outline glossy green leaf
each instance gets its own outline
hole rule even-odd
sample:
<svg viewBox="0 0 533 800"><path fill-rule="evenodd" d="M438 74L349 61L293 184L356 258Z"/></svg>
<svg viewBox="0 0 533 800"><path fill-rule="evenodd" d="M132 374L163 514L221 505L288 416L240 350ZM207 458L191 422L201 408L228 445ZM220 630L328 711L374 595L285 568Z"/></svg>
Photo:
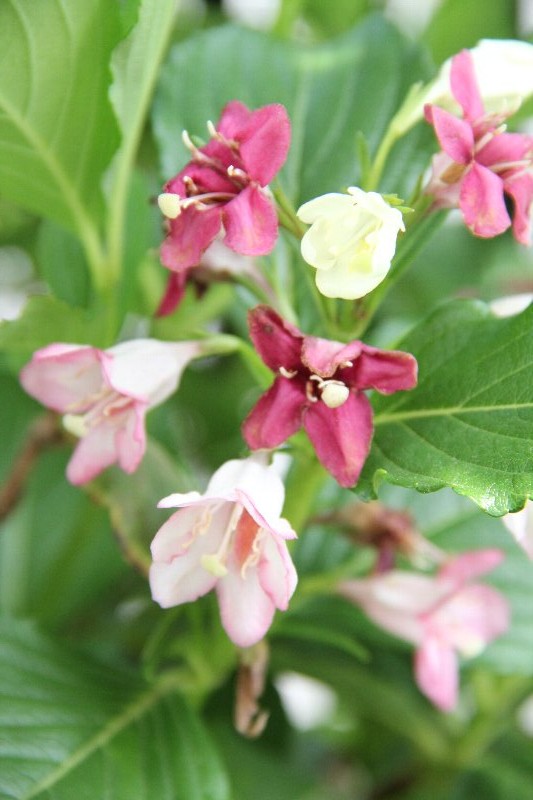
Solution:
<svg viewBox="0 0 533 800"><path fill-rule="evenodd" d="M377 17L372 17L353 30L320 46L307 47L270 39L264 35L228 26L198 35L172 49L169 60L163 69L154 109L154 128L161 155L162 175L168 179L188 161L188 153L180 141L181 130L207 138L206 120L216 121L224 104L232 99L239 99L252 108L278 101L287 107L293 130L291 149L281 179L295 204L328 191L338 191L359 180L357 133L362 130L374 152L390 119L403 99L408 87L422 74L420 53L411 45L406 43L394 28ZM419 144L412 150L410 159L402 161L401 185L388 186L405 197L428 160L428 150ZM416 130L405 141L419 140L420 131Z"/></svg>
<svg viewBox="0 0 533 800"><path fill-rule="evenodd" d="M57 298L73 306L86 307L89 295L90 278L85 257L79 241L71 232L54 222L45 219L40 227L37 242L37 259L41 274Z"/></svg>
<svg viewBox="0 0 533 800"><path fill-rule="evenodd" d="M361 487L384 480L427 493L448 485L459 493L470 497L490 514L498 515L521 508L533 491L533 462L532 455L533 429L533 308L509 319L495 319L485 305L460 301L443 306L413 330L397 347L416 356L419 366L419 383L413 391L374 397L375 419L375 434L371 453L364 470Z"/></svg>
<svg viewBox="0 0 533 800"><path fill-rule="evenodd" d="M144 800L149 797L161 800L225 800L230 796L227 781L206 731L197 716L178 694L180 683L177 677L168 675L149 685L133 674L97 662L38 634L31 626L6 620L0 626L0 796L4 800L90 800L107 797L117 800Z"/></svg>
<svg viewBox="0 0 533 800"><path fill-rule="evenodd" d="M117 129L107 97L109 56L118 35L117 6L104 0L88 0L82 3L72 0L7 0L0 4L0 181L3 195L29 210L78 230L85 237L94 239L94 220L98 218L101 205L100 179L118 142Z"/></svg>

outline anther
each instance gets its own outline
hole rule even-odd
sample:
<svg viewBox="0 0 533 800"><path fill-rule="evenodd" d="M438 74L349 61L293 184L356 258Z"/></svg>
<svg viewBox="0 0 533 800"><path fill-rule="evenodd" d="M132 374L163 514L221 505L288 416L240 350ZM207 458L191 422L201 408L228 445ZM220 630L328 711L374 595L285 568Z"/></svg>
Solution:
<svg viewBox="0 0 533 800"><path fill-rule="evenodd" d="M158 196L157 201L160 210L164 216L170 219L175 219L180 215L182 202L180 197L176 194L168 192L164 192Z"/></svg>
<svg viewBox="0 0 533 800"><path fill-rule="evenodd" d="M278 372L284 377L288 379L291 379L297 375L297 370L289 370L282 366L280 366Z"/></svg>

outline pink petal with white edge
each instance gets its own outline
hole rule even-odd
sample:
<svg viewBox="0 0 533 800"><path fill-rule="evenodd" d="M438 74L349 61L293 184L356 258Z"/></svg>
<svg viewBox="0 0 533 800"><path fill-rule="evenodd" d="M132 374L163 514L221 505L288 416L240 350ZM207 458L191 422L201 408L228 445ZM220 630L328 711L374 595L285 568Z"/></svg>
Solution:
<svg viewBox="0 0 533 800"><path fill-rule="evenodd" d="M107 359L103 352L93 347L59 343L47 346L35 352L30 362L21 370L20 381L26 392L46 406L60 413L83 413L89 408L102 387L102 363Z"/></svg>
<svg viewBox="0 0 533 800"><path fill-rule="evenodd" d="M219 547L232 512L232 504L227 504L217 510L210 509L204 502L203 507L182 509L175 513L159 530L151 545L154 562L150 570L150 584L153 598L164 608L192 601L205 594L215 587L218 577L201 565L202 556L215 553ZM203 525L201 534L194 531L195 525ZM209 511L213 512L209 520ZM201 521L205 514L205 522Z"/></svg>
<svg viewBox="0 0 533 800"><path fill-rule="evenodd" d="M421 647L417 651L415 657L415 673L416 681L421 691L439 708L443 711L450 711L454 709L457 703L458 685L458 659L452 648L442 643L437 637L428 636Z"/></svg>
<svg viewBox="0 0 533 800"><path fill-rule="evenodd" d="M219 602L222 624L230 639L239 647L249 647L255 644L265 636L272 622L275 611L275 605L261 585L257 568L248 568L243 579L240 570L230 570L227 575L220 579L216 586L216 590Z"/></svg>
<svg viewBox="0 0 533 800"><path fill-rule="evenodd" d="M333 476L341 486L348 488L356 483L369 451L373 431L371 406L365 395L351 393L345 403L337 408L330 409L320 400L305 410L303 422L304 427L315 449L318 459Z"/></svg>
<svg viewBox="0 0 533 800"><path fill-rule="evenodd" d="M143 458L146 447L145 418L147 407L137 402L132 408L125 413L123 422L117 429L115 438L117 453L117 460L121 469L127 473L131 473L135 471Z"/></svg>
<svg viewBox="0 0 533 800"><path fill-rule="evenodd" d="M169 269L178 271L199 265L203 253L215 238L221 227L221 207L217 206L206 210L198 210L192 206L182 211L176 219L169 221L170 232L162 244L160 254L162 264Z"/></svg>
<svg viewBox="0 0 533 800"><path fill-rule="evenodd" d="M281 318L274 310L265 305L260 305L248 312L248 322L251 339L257 351L266 365L276 373L282 367L289 371L301 369L301 353L304 336L295 326Z"/></svg>
<svg viewBox="0 0 533 800"><path fill-rule="evenodd" d="M277 173L284 163L290 146L291 132L290 121L286 110L282 104L272 104L258 109L252 113L245 128L239 137L241 143L240 152L247 172L253 180L258 182L262 186L266 186Z"/></svg>
<svg viewBox="0 0 533 800"><path fill-rule="evenodd" d="M463 50L452 59L450 73L450 82L452 93L454 97L460 105L463 110L466 119L473 121L477 120L484 115L485 111L483 103L476 78L473 60L469 50Z"/></svg>
<svg viewBox="0 0 533 800"><path fill-rule="evenodd" d="M531 240L531 208L533 197L533 175L527 173L517 177L513 177L504 180L504 185L505 193L511 197L514 203L513 218L512 228L515 239L520 243L528 247Z"/></svg>
<svg viewBox="0 0 533 800"><path fill-rule="evenodd" d="M302 423L302 412L306 402L305 392L301 382L282 377L278 377L271 388L261 397L242 425L243 436L250 449L274 448L298 431Z"/></svg>
<svg viewBox="0 0 533 800"><path fill-rule="evenodd" d="M443 150L454 162L467 165L471 160L473 156L474 140L474 135L471 125L467 122L438 107L433 107L432 112L432 119L436 135Z"/></svg>
<svg viewBox="0 0 533 800"><path fill-rule="evenodd" d="M258 567L260 584L278 609L283 611L288 608L289 601L295 590L297 583L297 574L285 543L279 540L274 536L268 536L264 539L260 561Z"/></svg>
<svg viewBox="0 0 533 800"><path fill-rule="evenodd" d="M383 394L390 394L400 390L409 390L415 387L417 383L418 366L415 358L410 354L400 351L387 351L363 345L363 350L360 357L354 363L353 368L349 368L350 380L351 384L360 389L374 389Z"/></svg>
<svg viewBox="0 0 533 800"><path fill-rule="evenodd" d="M111 418L106 418L99 424L93 427L80 439L68 464L66 473L69 481L75 485L81 485L91 480L102 471L117 461L119 456L117 438L117 434L120 424L126 424L125 417L130 415L130 411L121 413L119 421L115 415ZM139 449L137 453L138 458L132 469L126 470L130 472L138 465L144 452ZM129 460L127 464L133 464Z"/></svg>
<svg viewBox="0 0 533 800"><path fill-rule="evenodd" d="M223 223L226 234L222 242L238 253L245 255L264 255L270 253L275 246L278 230L277 214L274 206L262 190L255 186L249 186L223 207Z"/></svg>
<svg viewBox="0 0 533 800"><path fill-rule="evenodd" d="M467 225L475 234L486 239L501 234L512 224L504 202L504 187L502 179L490 170L478 164L474 164L463 179L460 194L460 207Z"/></svg>

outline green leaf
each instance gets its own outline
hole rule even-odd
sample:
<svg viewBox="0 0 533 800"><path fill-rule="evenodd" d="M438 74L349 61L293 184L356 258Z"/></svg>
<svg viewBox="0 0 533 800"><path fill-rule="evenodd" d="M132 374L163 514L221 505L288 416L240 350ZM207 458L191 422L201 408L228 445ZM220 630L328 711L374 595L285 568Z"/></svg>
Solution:
<svg viewBox="0 0 533 800"><path fill-rule="evenodd" d="M37 257L41 273L51 289L58 298L73 306L86 306L89 296L90 279L86 261L80 242L74 235L54 222L46 220L42 224L39 230L37 242Z"/></svg>
<svg viewBox="0 0 533 800"><path fill-rule="evenodd" d="M0 348L13 357L16 366L22 366L38 348L54 342L61 342L98 345L102 340L102 326L96 317L79 308L73 307L50 296L33 296L28 302L21 317L13 321L0 323Z"/></svg>
<svg viewBox="0 0 533 800"><path fill-rule="evenodd" d="M419 366L419 384L414 390L374 399L376 429L371 453L363 472L360 487L365 490L383 480L427 493L448 486L469 497L490 514L499 515L521 508L533 491L533 461L531 456L533 439L533 307L517 317L497 320L483 304L458 301L443 306L411 332L397 347L416 356Z"/></svg>
<svg viewBox="0 0 533 800"><path fill-rule="evenodd" d="M187 162L189 154L180 141L182 128L205 137L207 119L216 121L224 103L237 98L253 109L271 102L282 102L288 109L293 131L291 148L282 179L294 204L329 191L337 191L359 181L358 130L366 136L371 152L375 150L393 114L399 106L411 82L421 77L421 55L411 44L407 44L393 27L377 17L372 17L353 30L320 46L306 47L271 39L264 35L232 27L210 30L174 47L163 69L154 107L154 130L160 149L163 174L167 180ZM428 150L419 145L409 160L402 161L401 185L389 185L388 189L407 197L428 158Z"/></svg>
<svg viewBox="0 0 533 800"><path fill-rule="evenodd" d="M97 662L38 634L30 625L5 620L0 625L0 723L3 733L0 749L0 799L5 800L66 800L111 797L115 800L144 800L148 797L172 800L226 800L229 796L227 781L206 731L198 717L178 694L180 680L171 674L163 676L150 686L132 674Z"/></svg>
<svg viewBox="0 0 533 800"><path fill-rule="evenodd" d="M76 0L8 0L0 4L0 179L3 194L26 209L61 223L80 233L90 247L96 248L94 224L102 209L100 183L102 173L117 145L117 129L107 97L108 65L111 49L118 35L115 4L104 0L87 0L81 4Z"/></svg>

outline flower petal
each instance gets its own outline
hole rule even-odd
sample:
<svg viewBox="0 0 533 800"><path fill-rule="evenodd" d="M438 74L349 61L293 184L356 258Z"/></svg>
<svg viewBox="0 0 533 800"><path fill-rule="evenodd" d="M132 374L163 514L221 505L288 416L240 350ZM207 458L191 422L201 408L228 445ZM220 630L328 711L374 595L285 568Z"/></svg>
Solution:
<svg viewBox="0 0 533 800"><path fill-rule="evenodd" d="M303 342L301 359L310 371L324 378L330 378L342 364L359 358L364 346L361 342L356 340L347 344L306 335Z"/></svg>
<svg viewBox="0 0 533 800"><path fill-rule="evenodd" d="M371 406L365 395L358 393L351 393L347 401L341 407L330 409L320 400L305 410L303 421L304 427L315 449L318 458L323 465L335 478L342 487L351 487L356 483L369 451L373 431Z"/></svg>
<svg viewBox="0 0 533 800"><path fill-rule="evenodd" d="M265 305L260 305L248 312L248 322L251 339L257 351L266 365L276 373L282 367L288 371L301 369L301 352L304 336L296 327L283 319L272 309Z"/></svg>
<svg viewBox="0 0 533 800"><path fill-rule="evenodd" d="M489 572L496 568L504 560L504 554L501 550L495 549L485 549L481 550L468 551L452 558L439 569L438 576L441 579L453 582L456 586L460 586L465 583Z"/></svg>
<svg viewBox="0 0 533 800"><path fill-rule="evenodd" d="M239 647L249 647L255 644L264 637L272 622L275 611L275 605L261 585L257 568L248 568L244 579L240 570L230 570L227 575L218 581L216 588L220 609L222 624L231 640Z"/></svg>
<svg viewBox="0 0 533 800"><path fill-rule="evenodd" d="M297 574L285 543L273 535L267 535L263 543L262 551L258 569L260 584L277 608L284 611L288 608L289 601L297 585Z"/></svg>
<svg viewBox="0 0 533 800"><path fill-rule="evenodd" d="M264 448L274 448L298 431L302 423L302 412L306 401L305 392L301 382L279 376L275 381L271 388L262 396L244 421L242 428L244 439L252 450Z"/></svg>
<svg viewBox="0 0 533 800"><path fill-rule="evenodd" d="M365 345L361 345L363 349L359 358L354 363L353 367L345 371L350 375L347 379L351 386L360 389L374 389L383 394L390 394L400 390L410 390L417 384L417 362L413 355L400 351L387 351Z"/></svg>
<svg viewBox="0 0 533 800"><path fill-rule="evenodd" d="M463 50L452 59L450 73L450 83L453 96L461 106L463 110L465 118L470 121L474 121L479 119L484 115L485 111L475 74L474 64L472 56L468 50Z"/></svg>
<svg viewBox="0 0 533 800"><path fill-rule="evenodd" d="M188 274L188 269L178 271L172 271L168 277L166 288L155 313L155 317L161 317L169 315L177 308L184 296L185 292Z"/></svg>
<svg viewBox="0 0 533 800"><path fill-rule="evenodd" d="M102 471L118 460L117 430L121 420L117 424L117 419L114 415L112 418L106 418L99 424L93 427L80 439L68 464L66 472L68 480L75 485L81 485L91 480ZM123 417L131 413L128 411L119 416Z"/></svg>
<svg viewBox="0 0 533 800"><path fill-rule="evenodd" d="M461 164L468 164L472 158L474 145L474 134L471 125L466 121L458 118L446 111L436 106L432 108L432 120L436 135L443 150L454 162Z"/></svg>
<svg viewBox="0 0 533 800"><path fill-rule="evenodd" d="M84 413L92 404L94 396L98 394L102 388L102 363L107 359L103 352L93 347L70 344L56 343L36 351L31 360L20 372L20 381L25 390L44 405L61 413Z"/></svg>
<svg viewBox="0 0 533 800"><path fill-rule="evenodd" d="M477 656L492 640L506 631L509 625L509 607L506 599L494 588L481 584L474 584L462 588L435 609L431 616L431 627L438 635L441 640L467 657Z"/></svg>
<svg viewBox="0 0 533 800"><path fill-rule="evenodd" d="M533 175L527 173L519 176L504 180L504 187L505 193L511 197L514 203L513 218L513 235L517 241L526 246L530 245L531 218L530 214L533 197Z"/></svg>
<svg viewBox="0 0 533 800"><path fill-rule="evenodd" d="M285 162L290 144L291 134L290 121L285 107L280 104L271 104L258 109L252 112L244 129L238 136L240 143L240 153L247 172L253 180L258 182L262 186L267 186Z"/></svg>
<svg viewBox="0 0 533 800"><path fill-rule="evenodd" d="M492 171L478 164L474 164L462 181L460 196L460 207L467 225L475 234L481 237L488 238L501 234L512 224L504 202L504 185L502 179Z"/></svg>
<svg viewBox="0 0 533 800"><path fill-rule="evenodd" d="M252 114L245 104L236 100L234 100L227 103L223 108L220 119L216 126L217 130L225 137L229 139L234 139L238 137L246 126Z"/></svg>
<svg viewBox="0 0 533 800"><path fill-rule="evenodd" d="M162 264L172 270L179 271L199 264L202 254L216 237L221 227L222 208L218 206L204 210L199 210L192 206L182 211L177 218L169 221L169 234L163 242L160 255Z"/></svg>
<svg viewBox="0 0 533 800"><path fill-rule="evenodd" d="M444 711L450 711L456 706L458 687L458 668L457 657L452 648L440 641L437 637L427 636L422 645L417 651L415 657L415 675L417 684L423 693L439 708Z"/></svg>
<svg viewBox="0 0 533 800"><path fill-rule="evenodd" d="M223 207L223 223L226 234L223 241L228 247L243 255L263 255L271 252L275 244L278 231L278 226L276 210L271 202L261 189L256 186L248 186Z"/></svg>

